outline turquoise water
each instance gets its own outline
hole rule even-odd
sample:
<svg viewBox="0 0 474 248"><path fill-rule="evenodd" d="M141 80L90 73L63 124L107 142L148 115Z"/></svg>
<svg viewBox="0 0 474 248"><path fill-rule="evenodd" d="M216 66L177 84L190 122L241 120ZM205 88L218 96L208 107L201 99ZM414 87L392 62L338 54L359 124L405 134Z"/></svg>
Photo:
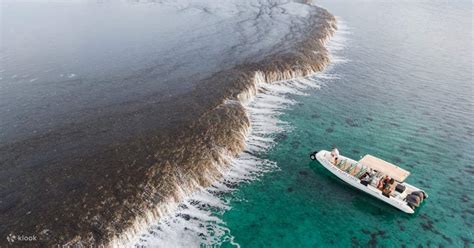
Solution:
<svg viewBox="0 0 474 248"><path fill-rule="evenodd" d="M350 31L346 36L345 48L337 54L349 61L330 67L327 73L334 78L324 80L321 89L308 90L308 96L293 97L299 103L287 110L282 117L292 128L277 137L278 144L262 157L275 161L280 169L263 175L259 180L241 186L230 199L230 210L221 215L235 241L242 247L471 247L473 243L474 206L472 185L474 170L473 144L472 25L472 2L406 2L400 3L390 2L354 1L350 3L322 1L321 5L342 19ZM310 161L308 153L315 150L329 149L335 143L343 155L356 158L368 153L381 157L411 171L407 182L426 190L430 197L413 215L408 215L348 186L326 171L316 162ZM223 247L232 245L226 242Z"/></svg>

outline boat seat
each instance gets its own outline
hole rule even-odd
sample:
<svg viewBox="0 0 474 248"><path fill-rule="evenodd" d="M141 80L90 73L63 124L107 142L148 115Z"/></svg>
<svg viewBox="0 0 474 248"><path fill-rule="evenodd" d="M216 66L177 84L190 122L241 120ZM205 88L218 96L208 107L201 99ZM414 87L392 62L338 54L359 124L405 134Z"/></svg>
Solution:
<svg viewBox="0 0 474 248"><path fill-rule="evenodd" d="M342 169L346 162L346 160L345 159L341 159L341 161L340 159L336 165L336 167L340 168L341 169Z"/></svg>
<svg viewBox="0 0 474 248"><path fill-rule="evenodd" d="M355 167L356 169L357 163L351 163L345 171L349 174L351 174L351 173L354 169Z"/></svg>
<svg viewBox="0 0 474 248"><path fill-rule="evenodd" d="M359 172L355 174L355 177L359 178L360 177L365 173L367 172L367 168L365 166L361 166L363 167L359 170Z"/></svg>
<svg viewBox="0 0 474 248"><path fill-rule="evenodd" d="M361 164L356 162L356 167L351 174L351 175L355 177L360 177L364 172L365 174L365 166L364 166Z"/></svg>
<svg viewBox="0 0 474 248"><path fill-rule="evenodd" d="M339 168L341 167L341 165L342 161L341 160L339 161L334 165Z"/></svg>
<svg viewBox="0 0 474 248"><path fill-rule="evenodd" d="M349 168L350 164L348 160L344 160L340 168L341 170L345 171Z"/></svg>

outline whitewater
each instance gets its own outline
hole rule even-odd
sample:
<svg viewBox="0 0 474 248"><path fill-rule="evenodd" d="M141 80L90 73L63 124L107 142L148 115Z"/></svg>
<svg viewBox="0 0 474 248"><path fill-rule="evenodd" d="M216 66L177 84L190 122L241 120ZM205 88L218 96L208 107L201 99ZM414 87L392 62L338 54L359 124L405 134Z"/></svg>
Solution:
<svg viewBox="0 0 474 248"><path fill-rule="evenodd" d="M225 198L240 183L255 180L261 174L278 168L274 162L260 158L274 143L274 135L288 128L277 118L282 110L295 103L288 94L303 94L306 87L318 87L318 80L304 77L321 71L331 62L326 44L337 28L335 18L326 10L307 2L271 0L223 1L175 1L146 1L110 3L77 1L66 4L60 1L41 2L5 1L0 3L5 10L6 38L1 52L2 66L0 101L1 126L0 160L2 195L8 196L0 204L0 215L5 224L0 227L0 236L18 233L36 233L44 244L126 246L133 244L171 244L179 240L185 243L219 243L222 237L232 238L225 226L213 213L223 213L228 207ZM21 16L29 16L31 25L25 25ZM177 237L173 233L187 238L166 240L162 237ZM213 225L207 232L204 227Z"/></svg>
<svg viewBox="0 0 474 248"><path fill-rule="evenodd" d="M330 69L337 64L346 63L347 60L337 55L339 51L343 49L346 42L346 35L349 31L345 24L339 20L338 29L334 36L325 44L329 51L331 63L324 71L315 73L302 77L268 83L261 72L256 72L255 79L256 88L240 97L250 120L250 127L245 136L245 150L235 158L229 157L228 159L230 166L222 171L222 177L207 188L199 188L196 192L189 193L182 191L182 201L168 205L162 218L154 224L142 226L140 231L130 238L127 243L117 244L117 246L152 247L181 247L218 246L225 242L239 248L241 246L235 242L231 231L220 217L230 209L230 200L236 200L232 193L243 183L252 183L265 173L278 170L278 165L273 161L264 158L267 151L275 145L277 134L291 132L292 128L287 122L280 120L279 116L298 102L292 99L294 95L307 96L308 88L317 89L338 77ZM235 104L235 102L229 102L225 104Z"/></svg>

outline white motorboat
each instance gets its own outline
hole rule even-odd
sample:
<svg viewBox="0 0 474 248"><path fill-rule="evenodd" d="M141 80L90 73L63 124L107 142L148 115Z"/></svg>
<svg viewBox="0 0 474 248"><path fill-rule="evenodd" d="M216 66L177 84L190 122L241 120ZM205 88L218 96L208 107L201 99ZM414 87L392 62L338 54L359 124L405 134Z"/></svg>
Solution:
<svg viewBox="0 0 474 248"><path fill-rule="evenodd" d="M407 213L414 213L415 208L419 206L422 201L429 196L423 191L403 181L411 174L409 172L397 166L371 155L365 155L362 159L358 161L339 155L335 158L329 151L323 150L321 151L312 153L310 156L312 160L317 160L328 170L342 180L350 185L375 197Z"/></svg>

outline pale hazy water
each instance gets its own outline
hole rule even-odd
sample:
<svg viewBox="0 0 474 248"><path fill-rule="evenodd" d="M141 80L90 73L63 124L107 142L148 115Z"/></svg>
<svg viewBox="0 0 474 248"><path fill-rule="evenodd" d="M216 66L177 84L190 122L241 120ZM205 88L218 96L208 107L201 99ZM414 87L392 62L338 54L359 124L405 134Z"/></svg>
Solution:
<svg viewBox="0 0 474 248"><path fill-rule="evenodd" d="M170 182L178 179L191 184L196 179L202 184L217 168L210 162L220 158L226 149L240 150L241 132L233 132L234 139L226 133L245 126L243 108L223 100L233 98L252 77L236 82L236 77L269 64L283 52L287 55L295 50L294 45L304 41L306 30L312 30L319 21L329 29L330 15L321 9L297 2L276 0L261 0L211 1L207 0L153 1L47 1L0 0L1 15L0 66L0 246L7 242L7 234L41 234L44 245L62 244L80 234L84 242L99 244L118 234L124 234L137 215L144 216L150 208L166 206L171 195L176 196L193 187ZM215 113L219 118L205 122ZM251 63L264 60L268 61L257 65ZM189 174L187 170L196 170L197 174Z"/></svg>
<svg viewBox="0 0 474 248"><path fill-rule="evenodd" d="M230 204L231 209L221 216L235 241L243 247L471 247L473 243L474 208L472 183L474 171L472 164L473 138L472 17L472 3L468 1L461 2L359 1L332 2L324 1L319 3L345 22L349 29L344 49L336 54L349 61L335 65L327 71L333 78L324 80L321 90L309 90L310 96L296 97L298 103L281 118L292 126L291 131L277 137L279 144L264 157L276 162L281 170L267 174L260 180L243 186L235 193ZM342 154L355 158L370 153L397 164L413 172L407 181L426 190L431 197L413 215L408 215L353 189L325 171L317 162L310 162L308 155L311 151L329 148L336 143Z"/></svg>

